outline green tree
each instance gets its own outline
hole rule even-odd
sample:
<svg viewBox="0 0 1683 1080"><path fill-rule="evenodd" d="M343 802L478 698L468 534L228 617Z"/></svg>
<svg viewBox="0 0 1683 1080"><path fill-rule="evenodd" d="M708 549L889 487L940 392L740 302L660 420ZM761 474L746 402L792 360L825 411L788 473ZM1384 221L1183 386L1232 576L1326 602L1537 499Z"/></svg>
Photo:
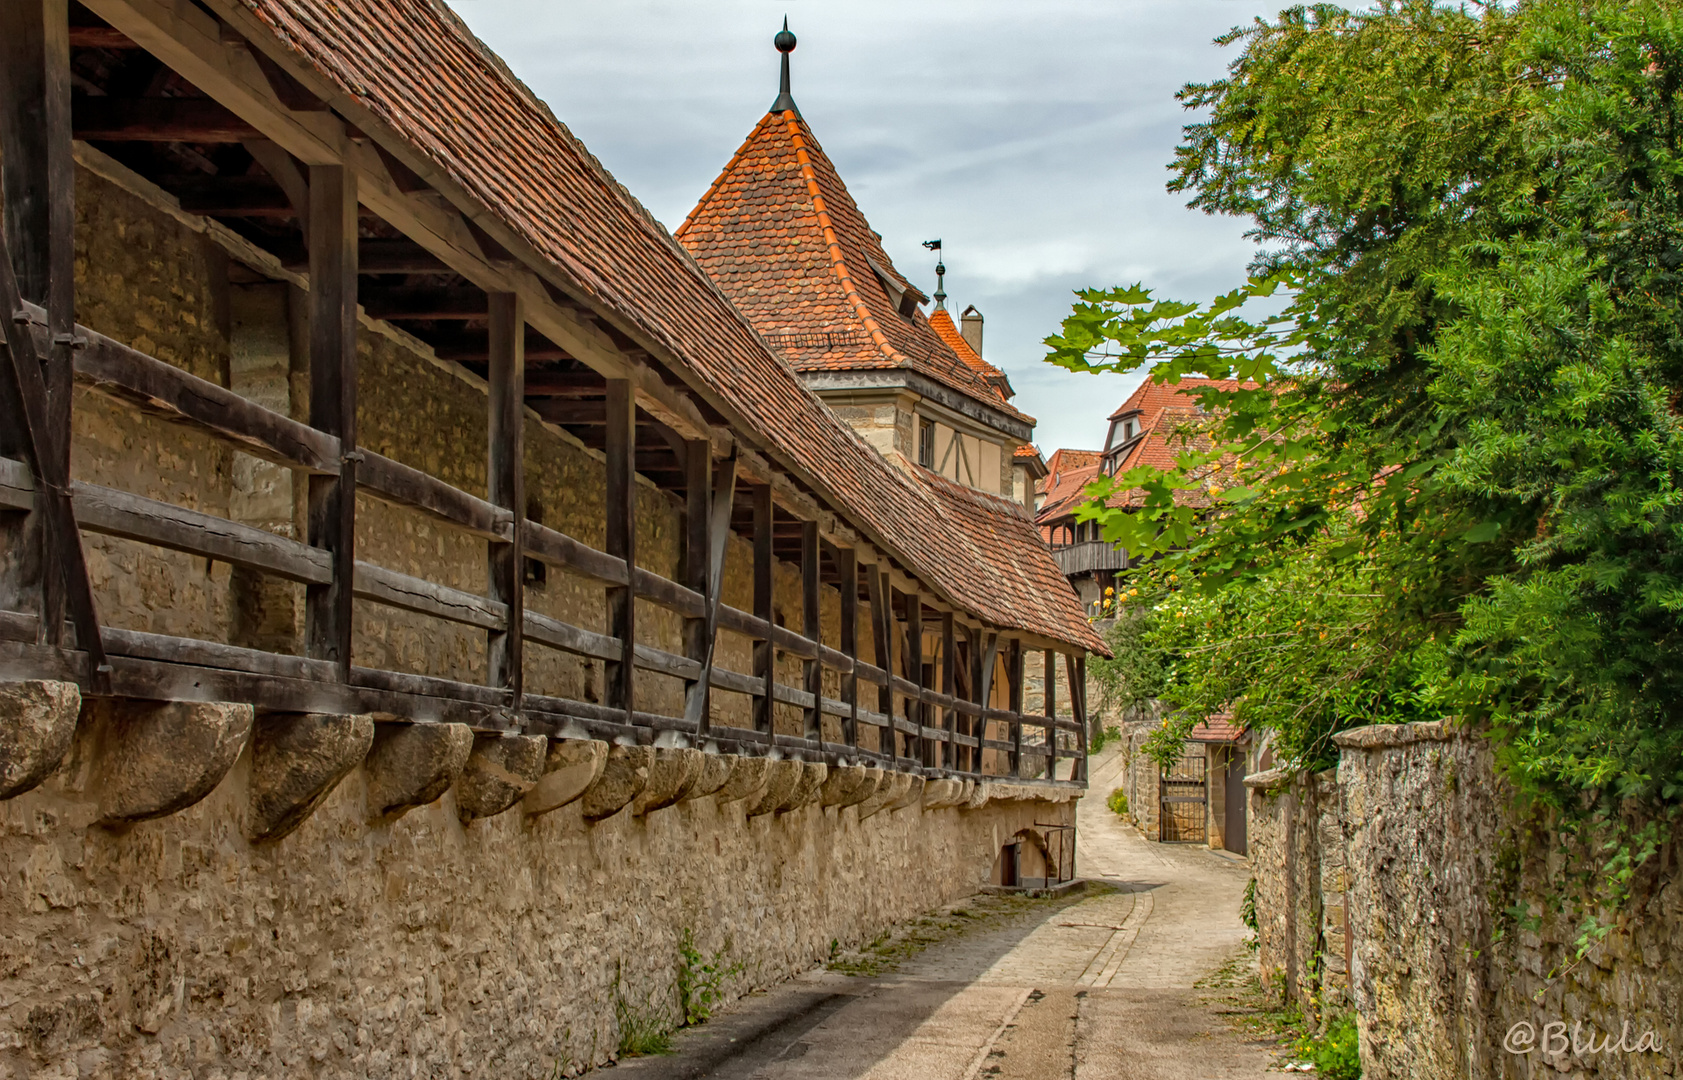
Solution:
<svg viewBox="0 0 1683 1080"><path fill-rule="evenodd" d="M1129 513L1093 503L1082 513L1199 596L1206 637L1149 629L1142 636L1171 668L1203 649L1226 670L1165 686L1199 708L1223 695L1298 741L1301 764L1318 760L1313 734L1360 720L1452 713L1482 722L1501 737L1501 761L1528 794L1566 808L1611 807L1622 797L1669 803L1683 795L1683 724L1672 715L1683 675L1682 440L1676 410L1683 383L1683 127L1683 10L1670 3L1561 0L1450 6L1417 0L1352 12L1326 5L1293 8L1223 38L1242 47L1226 78L1181 93L1206 119L1187 128L1170 185L1207 212L1247 217L1264 249L1246 285L1206 306L1157 300L1143 287L1086 290L1050 346L1052 362L1080 371L1151 370L1160 382L1192 373L1249 380L1237 390L1201 390L1214 436L1168 470L1137 469L1089 489L1096 498L1139 488L1145 506ZM1278 632L1277 607L1301 606L1307 625L1350 627L1337 648L1278 649L1234 631ZM1328 686L1320 718L1297 726L1266 700L1291 685ZM1219 479L1215 514L1176 495ZM1257 318L1253 301L1284 294L1284 311Z"/></svg>

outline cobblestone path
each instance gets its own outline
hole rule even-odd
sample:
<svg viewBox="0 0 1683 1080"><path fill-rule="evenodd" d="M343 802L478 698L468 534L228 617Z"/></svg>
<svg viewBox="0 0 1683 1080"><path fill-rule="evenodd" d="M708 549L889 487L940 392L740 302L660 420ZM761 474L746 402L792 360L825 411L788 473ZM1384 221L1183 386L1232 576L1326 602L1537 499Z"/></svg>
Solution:
<svg viewBox="0 0 1683 1080"><path fill-rule="evenodd" d="M1243 864L1204 849L1147 843L1106 809L1103 798L1116 784L1120 761L1114 755L1095 758L1091 791L1078 810L1079 873L1115 887L1070 903L1041 905L1027 915L932 946L893 973L873 978L815 972L740 1003L735 1010L677 1038L674 1055L626 1062L615 1071L616 1080L1157 1080L1232 1080L1265 1076L1273 1057L1265 1046L1232 1029L1197 983L1245 957L1238 910L1248 873Z"/></svg>

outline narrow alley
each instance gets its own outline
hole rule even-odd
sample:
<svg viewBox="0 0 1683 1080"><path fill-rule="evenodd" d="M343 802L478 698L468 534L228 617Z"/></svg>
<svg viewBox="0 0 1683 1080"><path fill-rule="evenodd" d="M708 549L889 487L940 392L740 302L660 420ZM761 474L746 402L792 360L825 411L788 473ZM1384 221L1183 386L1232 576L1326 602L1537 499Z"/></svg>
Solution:
<svg viewBox="0 0 1683 1080"><path fill-rule="evenodd" d="M874 978L815 972L740 1003L735 1010L677 1038L673 1055L624 1062L618 1075L656 1080L1060 1080L1228 1080L1264 1076L1273 1057L1266 1048L1230 1026L1198 984L1225 966L1250 962L1238 913L1248 873L1243 862L1202 848L1148 843L1106 808L1103 796L1117 784L1121 758L1114 751L1094 758L1091 794L1081 802L1078 819L1079 874L1110 886L1066 905L1048 904L1031 916L935 945L889 974Z"/></svg>

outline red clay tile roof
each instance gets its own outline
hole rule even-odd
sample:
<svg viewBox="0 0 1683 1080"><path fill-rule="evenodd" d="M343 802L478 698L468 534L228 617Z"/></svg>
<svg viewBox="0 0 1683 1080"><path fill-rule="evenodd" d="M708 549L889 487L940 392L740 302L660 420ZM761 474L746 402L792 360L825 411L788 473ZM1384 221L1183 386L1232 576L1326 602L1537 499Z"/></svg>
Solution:
<svg viewBox="0 0 1683 1080"><path fill-rule="evenodd" d="M1048 493L1060 483L1060 477L1067 471L1099 464L1103 451L1059 448L1046 461L1048 476L1037 485L1038 493Z"/></svg>
<svg viewBox="0 0 1683 1080"><path fill-rule="evenodd" d="M1033 420L1010 405L982 371L965 362L919 310L904 318L879 273L900 291L908 288L803 119L790 110L764 116L674 235L777 350L800 372L897 369L913 370L1020 421Z"/></svg>
<svg viewBox="0 0 1683 1080"><path fill-rule="evenodd" d="M1134 437L1110 468L1112 475L1120 475L1137 466L1148 465L1163 469L1173 468L1179 455L1193 449L1207 449L1210 443L1198 429L1206 418L1192 394L1205 386L1231 390L1242 386L1237 380L1214 380L1188 377L1176 384L1163 385L1147 380L1108 418L1112 421L1137 412L1140 421ZM1047 495L1036 518L1045 527L1071 516L1086 499L1081 489L1099 474L1104 452L1058 451L1049 464L1052 471L1042 489ZM1106 504L1112 508L1132 508L1143 504L1144 493L1138 488L1111 495ZM1207 506L1212 501L1205 490L1191 489L1176 492L1176 501L1184 505ZM1060 476L1060 455L1068 454L1068 461L1091 461L1094 466Z"/></svg>
<svg viewBox="0 0 1683 1080"><path fill-rule="evenodd" d="M1015 449L1013 456L1016 458L1040 458L1041 454L1037 446L1030 444L1022 444Z"/></svg>
<svg viewBox="0 0 1683 1080"><path fill-rule="evenodd" d="M1210 716L1199 722L1188 737L1188 741L1203 743L1237 743L1248 737L1248 729L1235 724L1232 715L1224 713Z"/></svg>
<svg viewBox="0 0 1683 1080"><path fill-rule="evenodd" d="M1193 395L1200 389L1213 387L1225 390L1236 390L1242 385L1238 380L1217 380L1194 377L1184 377L1176 384L1160 384L1148 379L1107 418L1113 420L1132 412L1138 411L1147 416L1164 407L1197 408L1197 402Z"/></svg>
<svg viewBox="0 0 1683 1080"><path fill-rule="evenodd" d="M1054 477L1049 475L1046 482L1052 485L1044 490L1045 499L1036 515L1036 521L1043 525L1050 525L1072 515L1077 507L1088 501L1084 493L1084 488L1098 476L1100 465L1095 461L1091 464L1072 467L1066 464L1056 475L1056 483L1052 483Z"/></svg>
<svg viewBox="0 0 1683 1080"><path fill-rule="evenodd" d="M1002 370L989 363L973 350L954 323L946 308L938 308L928 316L929 325L936 333L963 362L985 380L1003 397L1008 399L1012 395L1007 377Z"/></svg>
<svg viewBox="0 0 1683 1080"><path fill-rule="evenodd" d="M1096 650L1104 647L1073 598L1024 592L1025 582L1056 571L1043 544L1016 541L1010 557L1035 569L1030 579L1000 566L995 533L975 538L944 526L946 500L930 484L890 465L811 394L692 259L440 0L239 0L269 29L278 45L352 101L364 132L421 153L602 308L677 359L677 371L694 379L743 424L742 434L812 487L816 495L948 601L989 623Z"/></svg>
<svg viewBox="0 0 1683 1080"><path fill-rule="evenodd" d="M1009 579L1015 594L1038 601L1044 608L1039 617L1046 619L1057 618L1072 605L1079 609L1081 603L1065 575L1048 556L1044 540L1029 513L1016 501L970 488L915 466L919 476L941 504L948 520L963 523L963 535L973 543L981 556L991 562L996 577ZM1102 642L1089 646L1089 650L1111 655Z"/></svg>

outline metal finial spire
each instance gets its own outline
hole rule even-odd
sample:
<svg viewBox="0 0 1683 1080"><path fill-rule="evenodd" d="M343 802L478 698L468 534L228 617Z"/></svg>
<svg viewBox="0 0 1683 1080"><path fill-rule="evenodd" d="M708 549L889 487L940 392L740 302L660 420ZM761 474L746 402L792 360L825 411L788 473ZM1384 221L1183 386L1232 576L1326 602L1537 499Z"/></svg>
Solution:
<svg viewBox="0 0 1683 1080"><path fill-rule="evenodd" d="M947 296L944 290L944 276L945 270L943 257L938 257L937 268L937 289L933 295L936 310L945 310L945 300ZM942 243L940 239L922 242L922 246L929 250L938 252L942 251Z"/></svg>
<svg viewBox="0 0 1683 1080"><path fill-rule="evenodd" d="M769 110L774 113L793 111L798 116L799 112L791 93L790 66L789 54L795 49L797 42L795 35L788 28L788 21L785 15L783 28L774 38L774 46L781 54L780 92Z"/></svg>

